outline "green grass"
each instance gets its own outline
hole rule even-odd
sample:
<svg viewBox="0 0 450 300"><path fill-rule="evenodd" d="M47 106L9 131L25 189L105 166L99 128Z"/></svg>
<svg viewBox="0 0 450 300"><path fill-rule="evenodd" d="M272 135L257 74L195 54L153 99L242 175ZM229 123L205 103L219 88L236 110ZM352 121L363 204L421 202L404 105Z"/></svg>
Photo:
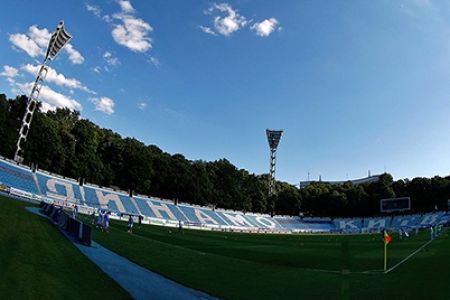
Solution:
<svg viewBox="0 0 450 300"><path fill-rule="evenodd" d="M144 226L135 229L135 234L129 235L126 231L126 223L113 221L110 233L94 232L94 239L108 248L147 268L188 286L228 299L291 299L450 299L450 236L446 233L412 258L389 274L361 274L360 271L381 269L383 262L383 246L380 235L335 236L331 235L272 235L225 233L185 230L181 233L164 227ZM26 203L0 197L0 284L0 299L106 299L129 298L128 294L87 259L46 220L25 211ZM389 250L389 265L394 265L426 242L429 237L427 231L416 237L413 233L410 239L400 241L394 233ZM310 269L344 271L339 273L329 273Z"/></svg>
<svg viewBox="0 0 450 300"><path fill-rule="evenodd" d="M411 259L389 274L366 274L354 273L369 270L383 269L383 245L380 235L284 235L273 235L226 233L185 230L179 234L176 230L154 226L144 226L135 229L135 234L128 235L125 222L112 222L110 233L94 232L94 239L106 247L149 269L164 275L178 282L222 298L235 299L276 298L327 299L381 299L385 298L408 299L450 299L450 238L446 233ZM410 239L398 240L397 235L393 235L393 242L389 247L389 265L393 266L430 239L427 231L416 237L413 233ZM310 269L345 271L340 273L329 273Z"/></svg>
<svg viewBox="0 0 450 300"><path fill-rule="evenodd" d="M82 254L47 220L25 210L25 206L33 206L30 204L0 196L0 299L129 299L130 297L124 290L92 263Z"/></svg>

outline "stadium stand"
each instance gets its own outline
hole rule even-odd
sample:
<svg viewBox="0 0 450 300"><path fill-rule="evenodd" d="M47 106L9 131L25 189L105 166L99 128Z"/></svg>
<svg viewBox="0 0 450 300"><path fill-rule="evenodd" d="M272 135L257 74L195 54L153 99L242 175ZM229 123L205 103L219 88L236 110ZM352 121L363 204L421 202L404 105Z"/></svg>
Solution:
<svg viewBox="0 0 450 300"><path fill-rule="evenodd" d="M220 226L225 226L230 225L223 220L223 219L219 217L217 213L211 210L202 208L183 205L178 205L180 209L186 217L189 222L196 224L206 224Z"/></svg>
<svg viewBox="0 0 450 300"><path fill-rule="evenodd" d="M36 184L34 180L33 175L30 169L24 168L19 166L15 164L2 159L0 159L0 183L1 183L7 186L12 187L28 192L35 194L39 194Z"/></svg>
<svg viewBox="0 0 450 300"><path fill-rule="evenodd" d="M399 216L395 216L392 221L391 224L390 228L396 228L407 227L414 228L417 226L418 222L421 217L420 215L403 215Z"/></svg>
<svg viewBox="0 0 450 300"><path fill-rule="evenodd" d="M450 225L450 213L444 213L441 217L438 222L439 225Z"/></svg>
<svg viewBox="0 0 450 300"><path fill-rule="evenodd" d="M122 194L109 190L107 190L87 185L85 185L81 188L84 190L85 201L85 205L97 208L110 210L118 214L125 213L135 215L139 215L140 213L135 203L128 195Z"/></svg>
<svg viewBox="0 0 450 300"><path fill-rule="evenodd" d="M385 217L381 218L365 218L362 225L362 230L368 232L379 231L383 229L390 228L391 222L391 217Z"/></svg>
<svg viewBox="0 0 450 300"><path fill-rule="evenodd" d="M0 183L11 188L23 197L29 197L60 205L62 201L67 206L79 205L85 208L90 213L98 209L110 210L118 217L125 215L141 215L150 223L164 225L176 226L181 220L189 227L201 227L215 229L253 231L294 232L314 232L318 233L335 232L349 233L376 232L385 229L395 230L402 229L424 228L438 224L448 224L450 220L450 213L437 212L420 215L406 215L390 217L366 218L340 218L332 220L331 218L322 218L283 216L270 217L269 215L248 213L190 205L185 203L175 204L169 200L139 196L130 197L126 192L118 191L89 184L80 185L77 181L42 171L34 172L29 168L4 159L0 157Z"/></svg>
<svg viewBox="0 0 450 300"><path fill-rule="evenodd" d="M35 172L40 190L43 195L54 199L71 201L75 203L83 203L81 195L80 187L76 181L69 180L62 178L53 176L47 173L39 171Z"/></svg>
<svg viewBox="0 0 450 300"><path fill-rule="evenodd" d="M254 224L259 228L267 228L277 230L283 229L282 228L276 219L272 218L269 216L261 215L245 214L244 217L246 217L250 222L250 223Z"/></svg>
<svg viewBox="0 0 450 300"><path fill-rule="evenodd" d="M142 214L153 218L166 219L174 221L178 221L189 222L186 216L181 212L179 208L172 203L168 201L160 200L155 198L133 197L135 200Z"/></svg>
<svg viewBox="0 0 450 300"><path fill-rule="evenodd" d="M444 212L434 212L436 213L432 213L424 214L418 223L418 227L419 226L423 228L431 226L437 224L439 220L444 214Z"/></svg>
<svg viewBox="0 0 450 300"><path fill-rule="evenodd" d="M359 218L347 218L343 219L335 219L334 222L335 229L338 233L339 232L358 233L362 231L362 227L363 221Z"/></svg>
<svg viewBox="0 0 450 300"><path fill-rule="evenodd" d="M276 216L274 218L283 228L288 229L294 231L303 232L307 232L309 227L305 224L301 222L301 218L299 217L294 217L284 216L280 217Z"/></svg>

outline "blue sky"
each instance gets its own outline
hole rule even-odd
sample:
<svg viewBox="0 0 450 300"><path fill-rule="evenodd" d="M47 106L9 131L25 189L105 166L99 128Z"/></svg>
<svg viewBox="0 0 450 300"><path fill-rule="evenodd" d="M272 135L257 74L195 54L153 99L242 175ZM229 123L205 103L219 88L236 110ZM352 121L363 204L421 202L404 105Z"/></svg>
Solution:
<svg viewBox="0 0 450 300"><path fill-rule="evenodd" d="M62 18L73 37L70 48L64 50L52 64L41 99L46 109L64 106L81 110L82 117L127 136L132 136L148 144L154 144L170 153L181 153L190 159L214 160L225 157L237 166L258 174L268 172L269 152L265 134L265 128L283 129L285 133L279 147L276 177L294 184L310 175L311 179L337 180L364 177L370 168L372 174L387 171L399 178L450 174L450 2L418 0L404 1L252 1L248 0L221 2L201 1L2 1L2 17L0 21L0 91L11 97L29 89L50 33Z"/></svg>

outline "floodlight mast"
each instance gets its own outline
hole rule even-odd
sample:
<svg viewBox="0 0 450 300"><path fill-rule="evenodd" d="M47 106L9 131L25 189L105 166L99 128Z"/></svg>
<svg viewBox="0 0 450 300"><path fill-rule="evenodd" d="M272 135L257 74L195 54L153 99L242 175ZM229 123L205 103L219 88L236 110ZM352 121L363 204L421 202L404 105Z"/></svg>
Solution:
<svg viewBox="0 0 450 300"><path fill-rule="evenodd" d="M42 86L42 84L47 74L49 63L54 60L57 55L64 46L69 43L72 37L64 28L64 21L60 21L55 31L51 36L45 57L43 62L41 65L27 102L27 106L23 117L18 139L17 144L17 148L15 153L14 160L19 163L23 162L23 156L24 148L30 128L32 119L37 105L38 99Z"/></svg>
<svg viewBox="0 0 450 300"><path fill-rule="evenodd" d="M272 196L275 194L275 182L276 160L276 154L277 150L281 137L283 133L283 130L273 130L267 129L266 132L267 137L270 149L270 162L269 185L269 199L271 199L271 215L274 216L275 204Z"/></svg>

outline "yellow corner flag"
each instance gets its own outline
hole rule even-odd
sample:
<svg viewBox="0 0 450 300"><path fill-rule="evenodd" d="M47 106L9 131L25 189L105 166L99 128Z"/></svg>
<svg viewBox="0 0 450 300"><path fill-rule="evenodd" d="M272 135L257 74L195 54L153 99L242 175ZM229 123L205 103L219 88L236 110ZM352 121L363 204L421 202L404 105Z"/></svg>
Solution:
<svg viewBox="0 0 450 300"><path fill-rule="evenodd" d="M391 236L386 232L388 231L384 231L384 270L386 273L387 269L387 246L392 240Z"/></svg>

